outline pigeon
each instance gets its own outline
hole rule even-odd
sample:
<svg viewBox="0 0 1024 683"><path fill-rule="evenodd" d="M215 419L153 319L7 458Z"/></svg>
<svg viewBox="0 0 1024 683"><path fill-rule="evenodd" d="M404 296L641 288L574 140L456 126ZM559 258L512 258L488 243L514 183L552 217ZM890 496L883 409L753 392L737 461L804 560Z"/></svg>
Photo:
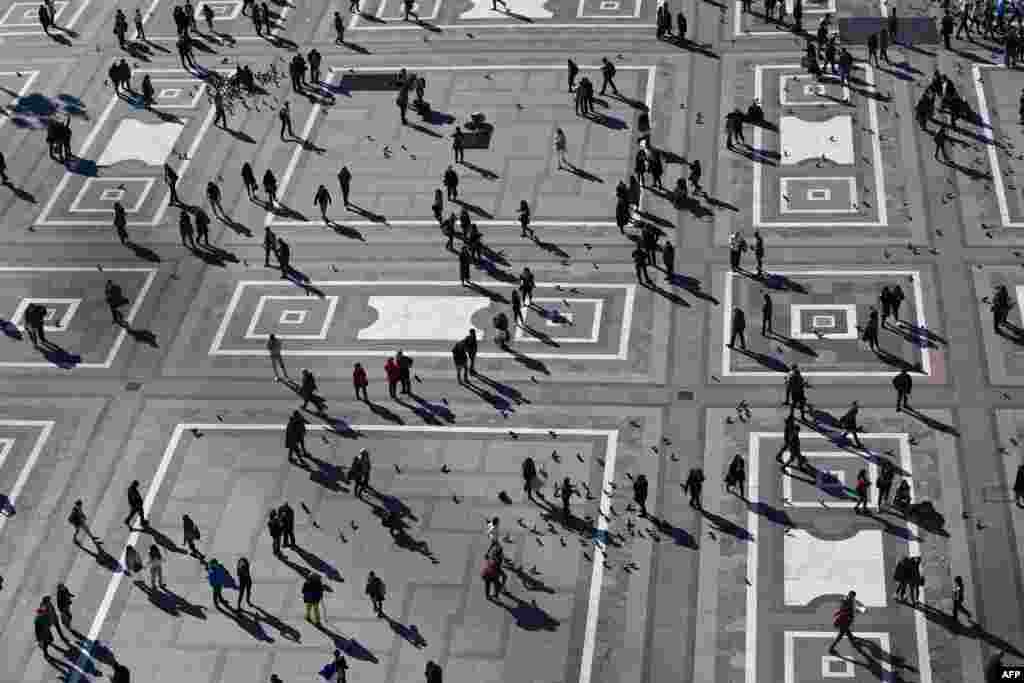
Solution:
<svg viewBox="0 0 1024 683"><path fill-rule="evenodd" d="M708 533L708 534L712 540L717 540L717 536L715 535L713 531L709 530Z"/></svg>
<svg viewBox="0 0 1024 683"><path fill-rule="evenodd" d="M558 437L557 433L553 430L549 430L548 434L554 439L557 439Z"/></svg>
<svg viewBox="0 0 1024 683"><path fill-rule="evenodd" d="M502 540L506 543L512 543L514 539L513 538L510 533L507 532Z"/></svg>
<svg viewBox="0 0 1024 683"><path fill-rule="evenodd" d="M460 498L455 494L452 494L452 499L455 504L460 504L461 502Z"/></svg>
<svg viewBox="0 0 1024 683"><path fill-rule="evenodd" d="M535 376L531 376L530 378L533 383L539 383Z"/></svg>
<svg viewBox="0 0 1024 683"><path fill-rule="evenodd" d="M341 529L339 527L338 532L338 537L340 542L344 544L348 542L347 539Z"/></svg>
<svg viewBox="0 0 1024 683"><path fill-rule="evenodd" d="M561 463L561 457L557 454L557 450L553 450L551 456L553 460L557 463Z"/></svg>
<svg viewBox="0 0 1024 683"><path fill-rule="evenodd" d="M224 421L222 416L219 413L217 416L216 414L216 418L219 422L223 422Z"/></svg>
<svg viewBox="0 0 1024 683"><path fill-rule="evenodd" d="M562 548L567 547L567 543L564 537L560 537L560 544Z"/></svg>
<svg viewBox="0 0 1024 683"><path fill-rule="evenodd" d="M584 461L584 459L581 453L578 452L576 455L576 459L581 463L585 462Z"/></svg>
<svg viewBox="0 0 1024 683"><path fill-rule="evenodd" d="M103 268L102 265L97 264L97 266L96 266L98 271L103 272Z"/></svg>
<svg viewBox="0 0 1024 683"><path fill-rule="evenodd" d="M394 467L395 471L397 474L401 474L403 472L397 463L393 465L395 466Z"/></svg>
<svg viewBox="0 0 1024 683"><path fill-rule="evenodd" d="M498 496L499 500L505 504L512 504L512 500L505 491L501 491Z"/></svg>
<svg viewBox="0 0 1024 683"><path fill-rule="evenodd" d="M528 528L525 523L524 519L522 517L518 517L520 518L517 518L517 524L523 528L525 529Z"/></svg>
<svg viewBox="0 0 1024 683"><path fill-rule="evenodd" d="M543 547L544 545L540 538L541 537L536 537L535 539L538 545Z"/></svg>
<svg viewBox="0 0 1024 683"><path fill-rule="evenodd" d="M423 380L417 375L414 375L414 378L417 383L422 383Z"/></svg>
<svg viewBox="0 0 1024 683"><path fill-rule="evenodd" d="M583 552L583 555L586 560L586 561L591 562L593 561L592 557L586 552Z"/></svg>
<svg viewBox="0 0 1024 683"><path fill-rule="evenodd" d="M670 456L670 458L673 462L677 462L679 461L679 457L674 453L673 452Z"/></svg>
<svg viewBox="0 0 1024 683"><path fill-rule="evenodd" d="M513 439L517 439L519 438L517 433L515 432L510 430L509 433L509 434Z"/></svg>
<svg viewBox="0 0 1024 683"><path fill-rule="evenodd" d="M353 531L357 531L359 528L358 524L354 521L350 521L350 527L351 527Z"/></svg>
<svg viewBox="0 0 1024 683"><path fill-rule="evenodd" d="M191 431L193 435L197 438L202 438L203 434L200 430L193 428L189 431Z"/></svg>

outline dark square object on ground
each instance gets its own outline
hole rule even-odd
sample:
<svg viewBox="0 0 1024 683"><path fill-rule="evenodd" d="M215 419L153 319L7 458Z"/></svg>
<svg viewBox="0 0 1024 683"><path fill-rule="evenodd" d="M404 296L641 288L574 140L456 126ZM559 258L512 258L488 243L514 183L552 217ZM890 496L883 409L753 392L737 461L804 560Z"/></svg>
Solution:
<svg viewBox="0 0 1024 683"><path fill-rule="evenodd" d="M891 46L927 44L934 45L940 43L940 36L935 21L929 17L897 18L897 45ZM888 20L880 17L853 17L839 19L838 26L842 43L849 44L862 45L866 43L869 36L888 28Z"/></svg>

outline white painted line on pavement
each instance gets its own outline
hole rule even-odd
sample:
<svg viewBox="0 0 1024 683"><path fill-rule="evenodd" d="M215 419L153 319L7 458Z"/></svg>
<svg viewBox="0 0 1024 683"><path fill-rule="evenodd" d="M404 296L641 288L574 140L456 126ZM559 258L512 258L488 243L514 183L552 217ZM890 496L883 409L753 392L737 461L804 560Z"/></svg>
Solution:
<svg viewBox="0 0 1024 683"><path fill-rule="evenodd" d="M0 420L0 430L4 427L39 427L40 431L26 461L22 467L16 480L10 491L6 495L10 506L17 510L16 502L18 497L26 484L42 452L44 446L50 436L55 425L55 421L45 420ZM3 531L10 517L4 513L0 518L0 534ZM9 444L0 457L0 468L5 463L10 450Z"/></svg>

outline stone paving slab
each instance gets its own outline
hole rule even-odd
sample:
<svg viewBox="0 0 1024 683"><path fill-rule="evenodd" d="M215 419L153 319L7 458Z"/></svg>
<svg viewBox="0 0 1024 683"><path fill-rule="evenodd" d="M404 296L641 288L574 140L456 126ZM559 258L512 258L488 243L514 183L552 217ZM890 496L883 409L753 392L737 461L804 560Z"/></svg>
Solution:
<svg viewBox="0 0 1024 683"><path fill-rule="evenodd" d="M971 272L977 304L978 325L988 365L989 378L992 384L1010 386L1024 384L1024 354L1021 350L1021 345L1024 340L1021 335L1022 316L1020 311L1021 289L1024 285L1024 274L1018 266L973 265ZM998 335L993 331L991 307L992 296L998 286L1007 286L1013 305L1009 315L1009 325Z"/></svg>
<svg viewBox="0 0 1024 683"><path fill-rule="evenodd" d="M867 270L858 272L848 267L778 271L761 280L748 273L718 272L714 283L724 288L718 329L712 328L710 358L722 358L710 365L710 373L724 380L782 382L782 374L796 363L804 374L824 382L886 382L904 366L925 383L944 383L946 375L943 351L945 344L942 329L929 322L937 319L932 296L927 295L934 290L930 272L919 270ZM881 354L872 353L859 338L871 308L880 309L877 297L882 285L901 285L907 297L899 314L905 324L889 324L880 333ZM732 310L736 307L743 309L747 319L746 335L749 351L724 348L731 325ZM773 337L761 338L761 305L766 292L773 300Z"/></svg>
<svg viewBox="0 0 1024 683"><path fill-rule="evenodd" d="M771 244L847 244L851 245L919 243L927 239L923 220L908 208L919 206L922 192L915 175L905 173L903 156L915 151L901 120L890 109L894 90L889 76L868 68L856 69L851 80L850 104L844 104L846 90L831 80L813 84L803 78L799 54L728 59L724 67L735 74L736 87L723 105L723 112L738 106L744 112L754 99L761 101L769 127L744 126L748 147L719 151L718 193L737 210L716 212L715 243L725 244L731 231L760 229ZM847 121L852 131L852 164L799 158L796 147L784 159L778 127L783 118L812 126L821 121ZM837 133L827 133L838 154L844 141ZM847 189L851 181L855 195Z"/></svg>
<svg viewBox="0 0 1024 683"><path fill-rule="evenodd" d="M404 286L412 272L408 268L346 267L342 274L351 285L329 285L341 279L333 269L304 268L317 286L326 297L307 296L293 286L281 285L279 279L260 279L246 286L231 272L211 273L196 300L208 302L188 315L171 355L203 373L230 375L245 367L239 359L265 357L266 335L274 328L283 338L285 364L291 374L302 365L320 373L350 378L352 363L362 361L373 379L375 397L379 395L385 358L403 347L414 359L416 373L423 379L452 376L450 353L454 335L441 319L412 324L414 312L403 308L395 319L384 307L391 304L371 297L421 293L467 303L467 321L481 331L479 371L487 375L500 372L501 380L557 375L561 378L605 372L614 377L648 376L664 373L667 300L644 289L635 288L620 265L593 270L593 276L567 278L539 264L532 268L538 283L537 304L526 321L548 342L514 338L512 357L493 346L492 316L501 309L510 315L508 304L491 303L487 296L508 300L510 289L487 284L484 290L467 289L451 283L449 271L419 264L415 284ZM282 315L297 337L279 325ZM569 326L566 316L578 314L579 322ZM462 325L457 336L468 334L469 325ZM293 298L262 300L260 296ZM623 324L629 331L623 344ZM552 318L556 309L565 313Z"/></svg>
<svg viewBox="0 0 1024 683"><path fill-rule="evenodd" d="M656 482L660 459L643 453L662 434L657 413L640 410L627 413L595 407L586 419L596 430L581 429L580 417L532 410L532 430L519 427L512 439L506 420L496 424L476 408L476 425L443 429L357 426L365 434L355 442L314 428L307 442L320 472L309 473L288 464L281 451L280 410L254 404L223 407L150 401L135 427L123 475L153 481L151 519L167 552L167 593L153 593L139 580L115 579L106 590L82 589L81 612L87 615L102 593L115 590L110 620L101 623L104 641L131 667L160 652L216 656L215 661L257 648L272 652L270 670L312 673L323 664L315 661L335 645L347 650L354 668L375 680L405 680L423 668L424 656L503 668L505 680L531 681L558 671L578 678L583 653L604 671L609 652L625 648L620 665L628 665L644 639L641 616L647 592L643 574L651 550L628 539L622 519L633 517L621 500L634 473L645 472ZM233 568L237 554L251 557L257 609L241 613L213 609L201 564L179 552L180 514L188 509L204 532L200 549ZM576 528L550 533L544 507L527 503L517 477L502 474L530 454L551 482L566 474L580 479L594 494L573 504ZM486 541L481 524L495 513L502 518L502 537L514 566L504 611L482 600L476 572ZM264 509L287 497L297 510L299 549L286 551L283 562L272 557L264 528ZM302 622L301 576L312 569L326 576L330 591L324 604L330 631L321 632ZM372 493L364 503L355 499L343 479L337 479L358 447L368 447L373 457ZM408 537L428 555L400 549L383 530L373 507L404 509ZM368 570L376 569L388 586L387 621L374 618L361 588ZM610 525L613 538L604 561L594 554L585 519L597 524L599 508L621 516ZM227 476L220 496L180 482L217 477L222 470ZM601 618L588 614L592 575L602 582ZM198 427L197 434L174 427L214 410L222 419ZM250 462L250 454L272 451L278 455L276 466ZM108 548L119 554L124 534L111 529ZM111 582L111 573L95 566L88 581ZM491 482L501 482L513 504L500 503ZM452 474L440 474L437 462L452 463ZM35 658L30 664L28 680L41 671ZM133 534L144 551L153 539ZM421 648L407 642L418 634L427 642ZM595 573L593 560L607 564L608 570ZM639 631L619 630L624 618ZM207 680L229 680L214 669ZM564 454L557 462L550 453L556 449ZM411 579L409 561L419 566ZM601 498L602 487L614 496Z"/></svg>
<svg viewBox="0 0 1024 683"><path fill-rule="evenodd" d="M297 136L309 144L276 145L268 164L279 171L281 200L285 207L270 217L272 227L320 222L311 200L319 184L324 183L335 198L328 217L345 227L382 223L436 225L430 210L434 188L440 188L445 169L454 162L450 139L456 125L464 126L473 112L482 112L494 129L486 149L467 148L465 164L456 164L460 196L481 226L518 226L516 215L520 200L527 200L538 226L553 221L613 223L616 183L630 174L639 113L654 102L653 66L621 65L617 80L624 98L602 97L596 118L576 117L571 96L565 92L564 67L498 66L407 67L411 73L424 76L430 113L422 117L410 109L408 127L401 124L395 104L397 88L386 85L399 69L382 67L379 71L339 69L327 85L335 98L332 106L294 102L292 118ZM552 142L559 126L567 133L569 160L580 171L558 170ZM353 172L353 210L345 211L335 177L343 164ZM583 71L600 86L599 74L592 68ZM379 179L371 185L367 177Z"/></svg>
<svg viewBox="0 0 1024 683"><path fill-rule="evenodd" d="M964 541L961 521L946 515L948 535L935 534L913 526L907 527L889 512L856 518L849 509L835 507L835 497L826 489L818 494L829 501L802 508L796 499L787 504L773 457L783 414L773 410L755 409L749 419L741 421L733 410L708 410L708 443L704 464L713 488L718 489L717 478L736 452L747 460L752 508L733 495L715 492L709 514L722 538L702 555L702 576L714 580L718 594L706 602L721 630L704 633L716 644L718 680L750 679L749 666L757 666L756 679L818 680L824 670L850 670L855 680L872 680L885 670L918 675L923 680L960 680L978 653L949 632L939 612L916 612L891 600L890 578L895 561L908 554L922 556L925 575L925 602L941 612L949 610L951 575L969 569L949 562ZM885 411L861 409L867 457L826 427L844 408L820 410L815 416L819 428L834 435L819 439L812 429L803 429L803 446L862 461L864 468L881 458L893 458L898 468L911 474L914 500L930 499L940 511L951 511L946 497L958 495L959 481L946 481L947 471L940 463L954 456L951 437ZM879 532L882 572L851 576L843 583L838 573L830 576L835 585L806 585L814 579L806 575L796 586L817 597L806 607L789 598L790 562L797 562L795 539L809 533L823 544ZM830 617L840 595L853 588L869 605L865 614L858 616L854 630L874 639L879 648L871 657L851 655L847 644L840 646L839 661L824 657L825 643L834 636ZM882 603L872 606L867 596L880 592ZM757 631L752 628L751 607L757 610ZM779 591L786 573L786 595ZM932 419L949 420L948 416L932 415Z"/></svg>

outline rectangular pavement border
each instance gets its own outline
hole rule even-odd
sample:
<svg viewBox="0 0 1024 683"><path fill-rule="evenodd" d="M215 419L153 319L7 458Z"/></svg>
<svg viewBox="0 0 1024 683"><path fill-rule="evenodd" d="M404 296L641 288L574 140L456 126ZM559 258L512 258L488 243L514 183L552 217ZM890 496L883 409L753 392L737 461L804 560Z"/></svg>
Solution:
<svg viewBox="0 0 1024 683"><path fill-rule="evenodd" d="M143 508L149 514L184 433L193 429L209 431L284 431L285 424L178 423L175 427L157 469L144 497ZM595 541L593 566L578 683L589 683L592 676L604 572L604 563L607 551L602 543ZM558 431L563 436L593 436L606 438L606 453L595 539L606 538L611 510L611 499L606 493L614 482L619 430L566 428ZM95 647L124 574L118 570L110 579L106 591L85 639L79 647L81 653L68 679L68 683L82 683L84 671L90 670L91 650ZM491 427L441 427L426 425L376 425L350 425L354 431L448 433L505 434L507 429ZM516 428L516 433L548 436L548 428ZM129 535L125 545L137 545L141 532L135 529ZM309 425L308 429L315 432L331 430L325 425ZM124 548L119 555L119 564L124 565Z"/></svg>
<svg viewBox="0 0 1024 683"><path fill-rule="evenodd" d="M40 431L25 463L22 467L16 480L10 491L6 494L9 505L16 510L16 502L39 458L43 448L48 440L56 423L52 420L0 420L0 428L7 427L39 427ZM0 532L1 534L11 516L4 513L0 518ZM0 455L0 468L5 464L10 448L6 448Z"/></svg>
<svg viewBox="0 0 1024 683"><path fill-rule="evenodd" d="M392 67L330 67L325 84L333 83L335 75L343 72L366 73L395 73L403 67L411 71L464 71L565 70L565 65L502 65L409 66L403 65ZM647 71L647 77L644 102L653 129L653 109L654 87L657 65L617 65L617 69L623 71ZM564 221L532 220L531 225L538 227L616 227L615 221ZM302 154L306 151L303 145L297 145L281 178L278 195L283 198L297 167ZM315 221L275 220L278 214L267 211L263 222L266 227L299 227L320 226ZM300 133L302 140L308 140L323 108L318 101L312 108ZM384 226L422 226L437 227L437 221L433 219L410 219L406 220L385 220ZM482 227L508 227L519 228L519 220L480 220L475 222ZM343 225L363 227L379 226L380 222L368 220L344 220ZM592 65L580 65L580 71L598 71L601 67ZM641 193L641 203L639 209L643 209L643 193Z"/></svg>

